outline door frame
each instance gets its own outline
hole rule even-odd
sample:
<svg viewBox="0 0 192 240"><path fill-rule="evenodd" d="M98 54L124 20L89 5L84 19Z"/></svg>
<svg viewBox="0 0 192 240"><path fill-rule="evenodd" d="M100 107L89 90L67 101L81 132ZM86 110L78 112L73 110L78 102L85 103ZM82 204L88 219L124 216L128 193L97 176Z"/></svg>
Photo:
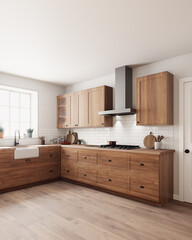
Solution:
<svg viewBox="0 0 192 240"><path fill-rule="evenodd" d="M184 139L185 135L184 128L184 84L188 82L192 82L192 77L186 77L188 78L179 79L179 199L180 201L184 201Z"/></svg>

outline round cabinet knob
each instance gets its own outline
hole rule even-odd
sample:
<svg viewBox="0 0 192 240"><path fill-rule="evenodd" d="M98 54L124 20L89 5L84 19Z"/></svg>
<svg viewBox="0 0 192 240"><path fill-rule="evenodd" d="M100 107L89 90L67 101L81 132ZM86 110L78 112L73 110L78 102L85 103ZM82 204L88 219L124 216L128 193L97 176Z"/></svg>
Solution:
<svg viewBox="0 0 192 240"><path fill-rule="evenodd" d="M87 157L85 156L82 158L87 159Z"/></svg>
<svg viewBox="0 0 192 240"><path fill-rule="evenodd" d="M110 160L109 158L108 162L112 162L111 158Z"/></svg>
<svg viewBox="0 0 192 240"><path fill-rule="evenodd" d="M186 148L185 153L189 154L187 153L190 153L190 151L191 150L187 149Z"/></svg>
<svg viewBox="0 0 192 240"><path fill-rule="evenodd" d="M84 174L84 176L87 176L87 174Z"/></svg>

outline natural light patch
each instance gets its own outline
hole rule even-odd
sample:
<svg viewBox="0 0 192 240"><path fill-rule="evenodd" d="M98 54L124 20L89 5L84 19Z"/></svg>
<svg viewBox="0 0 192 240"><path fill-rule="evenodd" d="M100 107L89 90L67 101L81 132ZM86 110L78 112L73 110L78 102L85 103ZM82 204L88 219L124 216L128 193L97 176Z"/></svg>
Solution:
<svg viewBox="0 0 192 240"><path fill-rule="evenodd" d="M21 136L22 138L27 132L25 131L29 128L33 128L34 130L33 137L37 137L38 129L38 92L23 89L10 87L2 85L0 85L0 124L4 129L4 137L13 137L16 130L20 130Z"/></svg>

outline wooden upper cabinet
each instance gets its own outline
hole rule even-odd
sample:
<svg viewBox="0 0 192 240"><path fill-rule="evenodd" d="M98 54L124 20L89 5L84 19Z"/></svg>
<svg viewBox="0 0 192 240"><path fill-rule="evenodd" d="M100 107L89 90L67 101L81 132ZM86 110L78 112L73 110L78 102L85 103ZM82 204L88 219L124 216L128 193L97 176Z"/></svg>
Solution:
<svg viewBox="0 0 192 240"><path fill-rule="evenodd" d="M71 98L71 122L72 126L78 126L79 124L79 118L78 113L79 115L78 100L78 93L76 92L74 93L72 93Z"/></svg>
<svg viewBox="0 0 192 240"><path fill-rule="evenodd" d="M85 127L108 127L112 126L112 117L108 116L100 116L98 113L99 111L110 110L112 109L112 104L113 98L112 100L113 88L105 86L94 88L73 93L60 96L59 95L57 100L58 110L58 128Z"/></svg>
<svg viewBox="0 0 192 240"><path fill-rule="evenodd" d="M88 91L86 90L84 91L82 91L78 92L78 121L79 125L77 126L82 127L87 127L88 125Z"/></svg>
<svg viewBox="0 0 192 240"><path fill-rule="evenodd" d="M70 94L65 94L67 95L58 96L57 99L57 127L60 128L65 128L70 127L72 126L71 121L71 103L72 95Z"/></svg>
<svg viewBox="0 0 192 240"><path fill-rule="evenodd" d="M103 90L105 90L101 87L97 87L99 88L95 88L88 90L88 99L89 105L88 110L89 114L88 119L88 125L92 127L99 126L103 126L104 124L104 116L100 116L98 113L99 111L103 111L104 109L104 94Z"/></svg>
<svg viewBox="0 0 192 240"><path fill-rule="evenodd" d="M137 115L136 117L137 125L173 125L173 75L168 72L159 73L142 77L137 78L137 104L136 102L137 108Z"/></svg>
<svg viewBox="0 0 192 240"><path fill-rule="evenodd" d="M72 121L71 122L73 127L86 127L88 124L88 94L86 90L84 91L83 91L72 93L71 104L71 117Z"/></svg>
<svg viewBox="0 0 192 240"><path fill-rule="evenodd" d="M99 111L110 110L112 109L112 87L102 86L100 87L99 87L91 89L88 90L88 126L93 127L108 127L112 126L112 117L108 116L101 116L97 113L99 113Z"/></svg>

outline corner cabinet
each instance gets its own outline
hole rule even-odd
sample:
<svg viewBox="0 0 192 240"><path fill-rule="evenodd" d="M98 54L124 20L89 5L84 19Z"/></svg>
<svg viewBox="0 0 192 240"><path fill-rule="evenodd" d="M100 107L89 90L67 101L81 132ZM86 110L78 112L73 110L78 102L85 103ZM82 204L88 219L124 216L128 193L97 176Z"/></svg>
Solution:
<svg viewBox="0 0 192 240"><path fill-rule="evenodd" d="M58 128L65 128L96 127L112 127L112 116L100 116L98 113L99 111L110 110L113 108L113 88L106 86L98 87L81 91L60 96L57 97L57 124Z"/></svg>
<svg viewBox="0 0 192 240"><path fill-rule="evenodd" d="M146 76L137 78L137 90L136 117L137 125L173 125L173 75L168 72L159 73Z"/></svg>

